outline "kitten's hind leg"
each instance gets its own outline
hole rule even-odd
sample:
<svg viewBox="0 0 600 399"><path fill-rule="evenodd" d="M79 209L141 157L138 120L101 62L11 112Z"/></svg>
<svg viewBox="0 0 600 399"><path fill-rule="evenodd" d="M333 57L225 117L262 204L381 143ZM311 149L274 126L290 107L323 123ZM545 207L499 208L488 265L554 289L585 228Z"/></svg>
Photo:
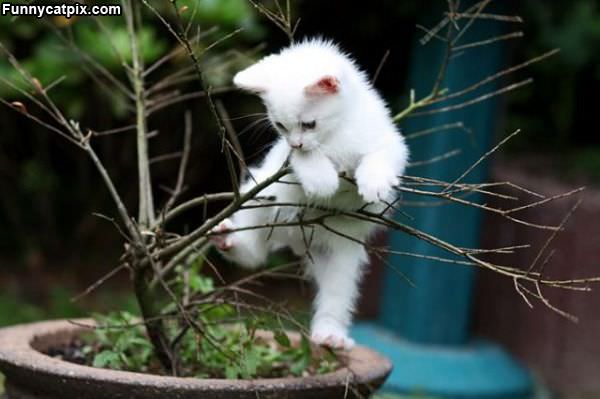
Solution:
<svg viewBox="0 0 600 399"><path fill-rule="evenodd" d="M358 294L358 287L362 273L362 268L367 259L366 253L363 247L357 244L337 248L329 254L313 254L312 260L307 260L310 273L314 276L318 290L314 305L315 311L311 325L311 339L314 343L338 349L351 349L354 345L354 341L349 337L348 330L351 323L353 311Z"/></svg>
<svg viewBox="0 0 600 399"><path fill-rule="evenodd" d="M254 269L264 265L269 251L269 242L265 229L252 229L235 231L237 229L254 226L261 224L260 217L260 212L255 210L249 210L245 211L240 211L233 215L232 219L225 219L218 225L212 229L211 241L223 256L229 260L245 268Z"/></svg>
<svg viewBox="0 0 600 399"><path fill-rule="evenodd" d="M225 219L218 224L211 231L210 241L215 247L221 251L227 251L233 247L233 241L231 236L230 231L234 229L233 222L229 219Z"/></svg>

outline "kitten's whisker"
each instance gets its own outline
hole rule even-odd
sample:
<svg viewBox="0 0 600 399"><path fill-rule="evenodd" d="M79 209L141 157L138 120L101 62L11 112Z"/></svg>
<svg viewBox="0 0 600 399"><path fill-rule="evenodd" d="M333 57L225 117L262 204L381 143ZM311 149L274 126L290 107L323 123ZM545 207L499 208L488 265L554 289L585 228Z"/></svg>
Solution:
<svg viewBox="0 0 600 399"><path fill-rule="evenodd" d="M268 118L264 117L266 118L262 118L258 119L257 120L252 122L238 133L238 136L240 136L245 133L246 133L258 125L266 121Z"/></svg>
<svg viewBox="0 0 600 399"><path fill-rule="evenodd" d="M258 116L265 117L268 115L265 113L251 113L253 114L249 114L236 117L230 117L228 120L232 121L237 120L245 119L254 117Z"/></svg>
<svg viewBox="0 0 600 399"><path fill-rule="evenodd" d="M262 153L265 149L272 147L275 143L267 143L267 144L260 146L256 151L251 154L249 154L247 158L250 159L251 159Z"/></svg>
<svg viewBox="0 0 600 399"><path fill-rule="evenodd" d="M254 131L251 140L251 144L255 143L261 138L263 134L269 131L272 127L270 122L264 124L258 128Z"/></svg>

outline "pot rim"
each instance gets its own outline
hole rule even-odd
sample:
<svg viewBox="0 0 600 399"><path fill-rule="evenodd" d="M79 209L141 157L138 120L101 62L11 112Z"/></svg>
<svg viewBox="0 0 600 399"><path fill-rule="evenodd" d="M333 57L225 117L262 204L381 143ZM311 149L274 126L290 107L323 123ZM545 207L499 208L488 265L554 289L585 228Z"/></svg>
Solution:
<svg viewBox="0 0 600 399"><path fill-rule="evenodd" d="M392 365L389 360L374 351L363 346L356 346L345 354L347 358L346 366L330 373L305 377L264 378L248 380L202 379L191 377L174 377L97 368L77 364L50 357L34 348L35 341L45 337L76 334L86 330L80 324L93 324L94 320L88 319L66 320L65 319L24 324L0 329L0 368L10 380L11 369L28 369L32 372L51 375L66 380L91 380L151 387L185 387L185 390L201 391L218 389L235 390L272 390L274 386L302 385L306 387L331 387L349 383L358 384L367 384L377 381L383 381L391 371Z"/></svg>

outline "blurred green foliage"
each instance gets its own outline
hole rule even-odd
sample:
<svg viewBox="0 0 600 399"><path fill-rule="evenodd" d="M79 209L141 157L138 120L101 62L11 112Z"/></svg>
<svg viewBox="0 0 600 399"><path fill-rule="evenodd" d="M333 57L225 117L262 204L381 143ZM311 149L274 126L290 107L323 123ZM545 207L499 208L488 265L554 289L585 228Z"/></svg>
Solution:
<svg viewBox="0 0 600 399"><path fill-rule="evenodd" d="M81 96L81 87L86 84L86 79L92 79L91 71L82 61L92 60L120 79L126 78L122 62L131 60L130 44L123 17L73 17L68 19L61 17L49 17L42 20L32 17L16 17L2 16L0 20L0 40L11 52L15 53L25 69L46 86L64 76L66 80L61 83L61 89L52 93L55 101L66 108L71 117L80 117L87 102ZM231 46L238 40L256 41L264 36L265 31L258 22L256 15L246 0L179 0L179 4L185 23L190 22L199 27L198 33L218 27L206 40L199 43L199 47L213 43L237 28L242 29L239 35L224 46ZM150 10L142 6L144 23L138 38L144 62L151 63L164 55L174 43L174 39L164 26L158 22ZM123 115L125 100L118 91L111 92L107 85L93 94L104 95L109 94L114 101L109 102L115 115ZM3 56L0 60L0 75L13 82L22 82L18 73ZM153 2L154 7L172 24L173 11L170 7L170 2ZM20 97L14 89L4 84L0 84L0 97Z"/></svg>
<svg viewBox="0 0 600 399"><path fill-rule="evenodd" d="M508 132L518 127L524 131L511 145L512 151L528 153L546 153L557 164L554 172L568 178L578 175L599 183L598 173L600 161L600 136L595 133L597 106L594 99L600 87L600 3L593 0L575 0L568 2L554 0L542 2L530 0L519 3L515 9L524 19L524 28L527 38L514 47L515 58L522 59L532 57L552 48L560 48L561 52L553 58L532 66L528 74L536 79L534 84L510 95L508 103Z"/></svg>
<svg viewBox="0 0 600 399"><path fill-rule="evenodd" d="M62 257L56 252L65 251L78 253L68 246L81 248L81 254L89 250L83 245L96 245L95 231L109 247L113 241L102 230L103 225L89 215L93 212L110 213L111 207L103 187L95 184L96 173L86 159L52 134L1 105L0 114L0 191L12 194L0 198L0 224L6 227L0 231L0 257L19 257L23 260L38 252L54 257ZM49 94L66 116L81 121L83 126L98 130L124 126L132 123L131 105L128 96L111 83L108 73L127 86L128 77L122 61L131 59L129 39L123 17L48 17L44 18L0 16L0 42L15 55L23 67L45 87L55 83ZM217 87L229 84L232 72L251 60L241 56L241 50L257 44L266 33L263 23L246 0L178 0L184 23L191 23L190 36L201 35L196 48L211 85ZM143 25L138 37L144 61L149 66L178 46L176 39L148 8L141 6ZM110 157L109 166L118 187L131 188L130 181L135 178L135 169L131 168L134 150L131 142L114 140L110 137L96 144L102 158ZM0 97L25 104L28 112L41 117L41 111L14 87L1 80L7 80L26 92L31 90L3 54L0 59ZM152 86L168 75L189 67L189 61L182 51L147 78L147 86ZM157 115L151 122L171 119L164 131L177 131L182 125L177 114L182 108L172 107L167 116ZM179 149L181 139L175 133L154 140L153 147L159 151L172 147ZM175 24L174 12L169 1L151 2L170 24ZM180 92L197 91L200 83L193 81L176 87ZM194 109L196 118L203 119L202 109L189 101L186 105ZM133 202L135 193L122 188L124 199ZM239 27L241 32L223 42L219 41ZM96 71L92 64L100 66L106 73ZM208 53L203 50L217 42ZM156 176L161 176L161 170L156 166ZM172 96L174 86L165 93ZM210 129L210 124L204 123L206 129ZM169 167L175 163L160 164ZM23 0L11 3L28 3ZM165 95L159 91L155 95Z"/></svg>
<svg viewBox="0 0 600 399"><path fill-rule="evenodd" d="M10 291L5 291L0 294L0 327L22 323L38 321L43 319L63 317L81 317L85 314L81 308L71 303L69 294L63 288L57 287L52 290L44 306L26 301L21 297Z"/></svg>
<svg viewBox="0 0 600 399"><path fill-rule="evenodd" d="M538 32L536 34L543 45L560 48L562 52L561 61L572 68L582 68L592 64L600 75L600 66L598 62L600 55L597 51L600 45L600 6L598 2L586 0L576 0L570 2L569 6L565 8L565 3L561 1L547 2L529 2L528 11L537 27Z"/></svg>
<svg viewBox="0 0 600 399"><path fill-rule="evenodd" d="M86 317L90 314L87 309L90 305L89 300L85 305L71 301L75 293L71 290L60 286L56 286L51 288L47 294L36 300L25 298L19 293L8 288L4 288L0 295L0 327L49 319ZM137 305L133 296L125 293L99 292L90 300L94 307L100 310L108 310L116 307L131 312L136 311Z"/></svg>

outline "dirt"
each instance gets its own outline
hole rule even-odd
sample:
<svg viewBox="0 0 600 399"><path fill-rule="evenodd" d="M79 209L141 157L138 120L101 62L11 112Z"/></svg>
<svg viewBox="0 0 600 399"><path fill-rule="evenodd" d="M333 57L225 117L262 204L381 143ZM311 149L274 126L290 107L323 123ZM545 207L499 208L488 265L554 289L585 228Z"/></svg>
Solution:
<svg viewBox="0 0 600 399"><path fill-rule="evenodd" d="M49 348L46 352L47 355L54 358L81 365L86 365L91 366L92 361L91 356L85 354L83 350L86 344L81 340L75 340L67 345L58 346Z"/></svg>

